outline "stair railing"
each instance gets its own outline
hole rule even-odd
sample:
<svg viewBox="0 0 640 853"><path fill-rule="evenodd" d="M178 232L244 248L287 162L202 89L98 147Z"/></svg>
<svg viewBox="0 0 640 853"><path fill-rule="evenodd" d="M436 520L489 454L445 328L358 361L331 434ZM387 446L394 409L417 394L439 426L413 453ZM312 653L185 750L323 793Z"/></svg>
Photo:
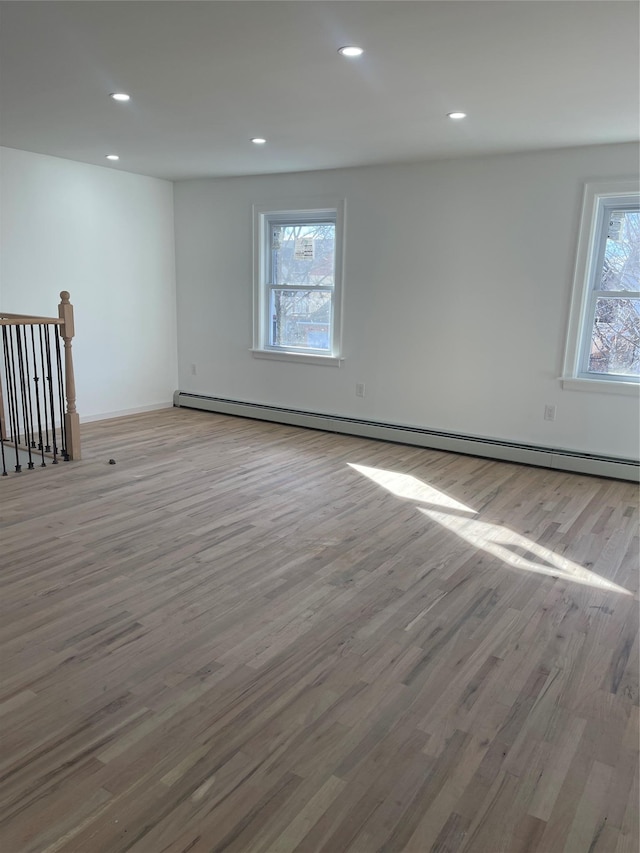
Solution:
<svg viewBox="0 0 640 853"><path fill-rule="evenodd" d="M40 467L45 467L47 463L58 464L59 460L76 460L81 458L79 416L76 410L76 394L72 352L72 340L75 334L73 309L68 291L61 291L57 318L34 316L0 312L0 326L2 333L0 353L0 462L3 477L7 475L7 466L11 467L13 456L15 472L21 472L24 462L30 470L39 462Z"/></svg>

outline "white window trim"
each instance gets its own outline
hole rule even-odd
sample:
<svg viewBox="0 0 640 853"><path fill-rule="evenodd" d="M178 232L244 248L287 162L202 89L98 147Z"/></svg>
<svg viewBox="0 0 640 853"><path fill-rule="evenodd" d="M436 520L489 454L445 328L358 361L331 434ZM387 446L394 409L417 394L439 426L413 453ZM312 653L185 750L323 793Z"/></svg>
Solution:
<svg viewBox="0 0 640 853"><path fill-rule="evenodd" d="M257 358L325 366L340 367L344 360L342 356L343 280L346 199L319 197L253 205L253 345L250 353ZM317 216L323 213L336 217L335 263L333 297L333 319L332 352L327 354L272 348L267 345L264 319L266 298L265 277L265 255L263 243L267 218L274 215Z"/></svg>
<svg viewBox="0 0 640 853"><path fill-rule="evenodd" d="M254 358L260 358L269 360L294 362L312 364L323 366L336 367L341 367L345 359L339 357L327 355L327 356L314 353L306 353L298 351L279 349L252 349L250 350Z"/></svg>
<svg viewBox="0 0 640 853"><path fill-rule="evenodd" d="M574 378L568 377L561 377L561 383L563 390L574 391L583 391L636 397L640 397L640 386L635 382L615 380L599 379Z"/></svg>
<svg viewBox="0 0 640 853"><path fill-rule="evenodd" d="M640 397L640 384L634 379L604 377L598 378L581 376L580 353L582 340L585 329L585 317L587 305L591 294L590 288L601 224L601 216L605 203L615 199L628 201L638 197L640 186L638 180L627 179L586 183L584 193L576 258L576 262L562 375L560 380L564 390L599 392Z"/></svg>

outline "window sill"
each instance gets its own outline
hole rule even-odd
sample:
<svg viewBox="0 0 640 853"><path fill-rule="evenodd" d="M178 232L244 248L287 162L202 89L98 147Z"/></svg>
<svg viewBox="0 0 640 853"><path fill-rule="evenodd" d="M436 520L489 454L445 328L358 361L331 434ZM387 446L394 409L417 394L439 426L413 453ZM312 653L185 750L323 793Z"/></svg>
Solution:
<svg viewBox="0 0 640 853"><path fill-rule="evenodd" d="M341 367L344 360L337 357L288 351L259 349L250 349L254 358L281 361L293 362L331 367Z"/></svg>
<svg viewBox="0 0 640 853"><path fill-rule="evenodd" d="M598 392L602 393L636 397L640 396L640 384L633 382L625 382L605 380L596 380L571 377L561 377L560 379L563 390L590 392Z"/></svg>

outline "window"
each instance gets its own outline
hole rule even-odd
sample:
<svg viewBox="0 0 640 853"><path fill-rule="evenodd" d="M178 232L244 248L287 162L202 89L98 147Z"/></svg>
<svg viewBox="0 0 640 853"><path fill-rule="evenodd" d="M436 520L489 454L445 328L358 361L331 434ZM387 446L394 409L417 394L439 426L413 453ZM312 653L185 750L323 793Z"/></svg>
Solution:
<svg viewBox="0 0 640 853"><path fill-rule="evenodd" d="M254 250L254 356L336 365L340 363L343 202L329 206L307 206L287 209L258 207L254 208L255 245Z"/></svg>
<svg viewBox="0 0 640 853"><path fill-rule="evenodd" d="M625 182L614 185L590 184L586 187L564 371L564 387L611 390L636 394L640 377L640 195L636 184Z"/></svg>

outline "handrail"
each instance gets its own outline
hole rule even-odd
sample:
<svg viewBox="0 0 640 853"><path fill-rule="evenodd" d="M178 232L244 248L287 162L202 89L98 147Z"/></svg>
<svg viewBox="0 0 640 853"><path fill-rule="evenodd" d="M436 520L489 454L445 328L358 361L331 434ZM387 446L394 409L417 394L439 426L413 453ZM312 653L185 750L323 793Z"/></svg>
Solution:
<svg viewBox="0 0 640 853"><path fill-rule="evenodd" d="M5 444L13 445L16 457L16 472L21 470L19 451L27 451L29 459L28 468L34 468L33 458L40 455L44 467L46 455L53 449L53 464L57 464L57 455L69 460L81 459L79 416L76 409L76 392L72 353L72 340L75 334L73 309L68 291L61 291L57 318L22 314L0 311L0 327L1 331L0 360L4 360L4 375L7 398L3 400L2 376L0 376L0 442L2 473L6 475ZM58 336L64 343L64 370L59 346L57 342ZM58 335L49 331L51 327L58 327Z"/></svg>
<svg viewBox="0 0 640 853"><path fill-rule="evenodd" d="M0 318L15 318L27 320L35 320L39 321L43 320L55 322L59 319L58 318L52 317L43 317L25 314L9 312L0 310Z"/></svg>
<svg viewBox="0 0 640 853"><path fill-rule="evenodd" d="M63 325L64 321L58 318L40 317L28 315L8 314L10 313L0 312L0 325L32 325L36 324L43 325Z"/></svg>

